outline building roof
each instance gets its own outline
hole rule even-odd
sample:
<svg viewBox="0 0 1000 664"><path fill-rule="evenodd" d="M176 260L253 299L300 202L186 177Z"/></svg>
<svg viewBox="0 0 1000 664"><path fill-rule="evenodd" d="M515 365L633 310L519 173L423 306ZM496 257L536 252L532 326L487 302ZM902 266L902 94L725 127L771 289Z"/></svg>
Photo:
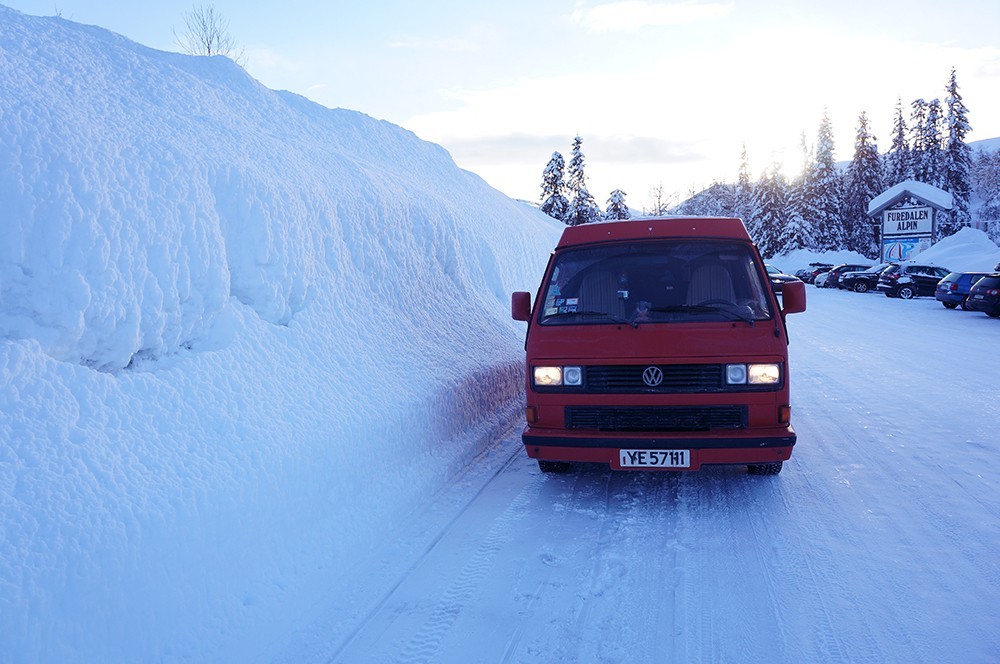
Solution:
<svg viewBox="0 0 1000 664"><path fill-rule="evenodd" d="M952 210L953 202L951 193L928 184L912 180L907 180L892 187L875 198L868 205L868 216L877 216L884 210L907 198L913 198L938 210Z"/></svg>

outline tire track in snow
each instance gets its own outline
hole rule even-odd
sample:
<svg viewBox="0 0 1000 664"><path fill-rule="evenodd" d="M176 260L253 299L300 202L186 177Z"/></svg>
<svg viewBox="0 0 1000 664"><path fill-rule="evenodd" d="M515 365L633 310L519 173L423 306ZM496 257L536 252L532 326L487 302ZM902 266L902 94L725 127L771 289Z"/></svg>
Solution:
<svg viewBox="0 0 1000 664"><path fill-rule="evenodd" d="M359 635L366 629L377 615L385 609L393 595L428 557L454 526L499 477L518 459L522 452L519 446L509 453L489 479L470 497L462 505L439 531L434 535L423 549L399 575L367 613L356 625L335 650L325 657L323 661L336 662L341 655L350 648ZM513 420L504 425L505 434L497 436L498 444L509 437L512 431ZM444 493L447 489L442 489L439 494Z"/></svg>
<svg viewBox="0 0 1000 664"><path fill-rule="evenodd" d="M642 662L667 661L672 659L674 636L677 630L674 611L676 580L676 476L617 472L606 469L580 469L575 477L569 510L590 516L588 529L576 532L584 555L576 562L584 564L577 573L579 585L569 597L564 617L555 623L547 642L559 644L547 661Z"/></svg>
<svg viewBox="0 0 1000 664"><path fill-rule="evenodd" d="M495 521L486 536L457 579L448 587L439 600L429 619L417 634L396 650L401 653L400 661L418 664L433 661L441 643L458 617L474 597L493 566L495 557L511 538L511 531L517 522L524 518L526 508L538 496L540 484L534 481L526 486Z"/></svg>

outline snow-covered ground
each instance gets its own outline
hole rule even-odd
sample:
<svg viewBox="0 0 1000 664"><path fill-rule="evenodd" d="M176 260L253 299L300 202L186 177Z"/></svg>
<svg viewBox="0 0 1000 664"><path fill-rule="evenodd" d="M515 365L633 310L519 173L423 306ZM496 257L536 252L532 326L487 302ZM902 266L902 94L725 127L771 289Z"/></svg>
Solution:
<svg viewBox="0 0 1000 664"><path fill-rule="evenodd" d="M331 599L317 622L303 627L279 661L394 662L852 662L936 662L989 664L1000 654L1000 489L996 434L1000 413L995 387L1000 322L982 314L947 310L930 297L909 301L809 287L809 311L790 320L793 418L800 441L781 475L771 478L749 476L743 468L705 468L697 474L633 474L583 466L566 475L543 475L521 451L516 431L497 441L479 470L471 470L444 496L416 509L413 523L433 530L401 529L398 542L367 565L368 573L345 578L343 587L368 589L364 601Z"/></svg>
<svg viewBox="0 0 1000 664"><path fill-rule="evenodd" d="M982 314L946 310L935 302L809 289L810 310L791 319L793 407L801 443L781 476L755 479L729 468L688 475L633 475L588 468L563 477L542 477L518 448L523 325L509 320L509 292L534 289L560 228L532 207L511 201L454 165L445 151L387 123L264 88L227 60L156 52L102 30L54 18L32 18L0 6L0 661L667 661L995 661L1000 650L1000 518L995 433L1000 423L995 387L1000 324ZM990 269L1000 253L981 233L965 231L929 250L951 269ZM777 257L786 272L828 255Z"/></svg>

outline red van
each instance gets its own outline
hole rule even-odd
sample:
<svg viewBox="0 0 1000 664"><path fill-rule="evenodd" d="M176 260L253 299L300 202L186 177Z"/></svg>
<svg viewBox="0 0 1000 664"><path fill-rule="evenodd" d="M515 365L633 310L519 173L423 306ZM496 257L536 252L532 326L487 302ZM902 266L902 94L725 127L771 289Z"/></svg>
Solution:
<svg viewBox="0 0 1000 664"><path fill-rule="evenodd" d="M606 463L619 470L654 469L697 470L704 464L745 464L752 474L778 474L797 440L790 418L786 314L805 311L804 283L786 283L780 298L772 291L763 261L739 218L651 218L567 227L550 259L533 307L529 292L517 292L512 295L512 318L528 322L526 341L526 425L522 437L527 453L546 472L567 471L570 462Z"/></svg>

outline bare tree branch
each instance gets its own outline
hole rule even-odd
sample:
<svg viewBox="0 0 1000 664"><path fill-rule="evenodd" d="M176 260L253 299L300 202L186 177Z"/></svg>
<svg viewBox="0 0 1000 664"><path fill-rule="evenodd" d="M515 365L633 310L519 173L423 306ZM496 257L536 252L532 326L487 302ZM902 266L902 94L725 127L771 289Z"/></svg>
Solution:
<svg viewBox="0 0 1000 664"><path fill-rule="evenodd" d="M241 66L245 66L246 60L245 50L239 46L229 33L229 22L210 5L198 5L185 15L185 32L179 36L175 30L174 35L178 45L187 53L193 55L222 55L228 57Z"/></svg>

